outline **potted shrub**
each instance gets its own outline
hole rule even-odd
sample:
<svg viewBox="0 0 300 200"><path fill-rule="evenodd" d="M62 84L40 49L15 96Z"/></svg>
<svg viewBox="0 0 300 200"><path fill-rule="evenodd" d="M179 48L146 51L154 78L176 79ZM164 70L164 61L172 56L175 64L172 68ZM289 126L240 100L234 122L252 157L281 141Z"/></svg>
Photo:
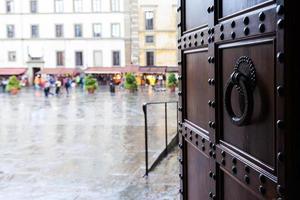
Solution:
<svg viewBox="0 0 300 200"><path fill-rule="evenodd" d="M98 87L98 85L97 80L90 75L89 75L85 77L85 88L88 92L89 94L93 94Z"/></svg>
<svg viewBox="0 0 300 200"><path fill-rule="evenodd" d="M137 90L138 86L137 87L137 82L135 77L132 73L128 73L127 75L126 73L125 82L125 88L129 90L131 92L133 92Z"/></svg>
<svg viewBox="0 0 300 200"><path fill-rule="evenodd" d="M6 89L9 92L14 95L16 95L19 91L21 87L20 86L20 82L17 78L16 76L11 76L8 81L8 83Z"/></svg>
<svg viewBox="0 0 300 200"><path fill-rule="evenodd" d="M174 73L170 73L172 74L169 74L167 82L167 86L170 88L171 92L175 92L175 90L177 86L178 82L176 77Z"/></svg>

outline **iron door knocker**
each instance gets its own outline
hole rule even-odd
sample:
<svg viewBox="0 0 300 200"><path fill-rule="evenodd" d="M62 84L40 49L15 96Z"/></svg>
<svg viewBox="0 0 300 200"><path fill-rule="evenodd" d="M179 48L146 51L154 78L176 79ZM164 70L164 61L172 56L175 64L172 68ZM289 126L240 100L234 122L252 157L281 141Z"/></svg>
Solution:
<svg viewBox="0 0 300 200"><path fill-rule="evenodd" d="M230 77L225 87L224 102L226 111L229 116L231 121L234 125L241 126L249 124L252 116L254 104L253 95L253 91L255 87L255 83L256 79L255 70L253 63L250 58L243 56L237 62L233 72ZM234 88L238 90L240 96L240 100L242 104L241 108L242 114L238 117L234 112L232 106L232 101L231 96Z"/></svg>

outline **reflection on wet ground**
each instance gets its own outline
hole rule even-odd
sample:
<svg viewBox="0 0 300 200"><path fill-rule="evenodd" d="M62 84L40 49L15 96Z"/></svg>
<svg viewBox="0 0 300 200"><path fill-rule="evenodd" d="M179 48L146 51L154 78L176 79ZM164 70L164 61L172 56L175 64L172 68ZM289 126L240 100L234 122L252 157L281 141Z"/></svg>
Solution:
<svg viewBox="0 0 300 200"><path fill-rule="evenodd" d="M100 91L93 95L89 95L79 90L73 91L68 97L64 93L60 97L52 96L46 100L41 91L24 90L16 96L11 96L7 94L0 94L0 183L0 199L11 200L83 200L106 199L111 200L124 199L177 199L178 187L178 180L177 150L170 154L147 179L143 178L144 170L144 120L142 110L142 103L149 101L155 101L176 100L176 95L168 92L156 93L146 89L137 93L129 93L125 91L119 91L114 94L109 93L108 88L100 88ZM149 109L149 141L151 160L163 148L164 142L164 107L154 106ZM173 133L176 129L176 109L174 105L169 107L169 130Z"/></svg>

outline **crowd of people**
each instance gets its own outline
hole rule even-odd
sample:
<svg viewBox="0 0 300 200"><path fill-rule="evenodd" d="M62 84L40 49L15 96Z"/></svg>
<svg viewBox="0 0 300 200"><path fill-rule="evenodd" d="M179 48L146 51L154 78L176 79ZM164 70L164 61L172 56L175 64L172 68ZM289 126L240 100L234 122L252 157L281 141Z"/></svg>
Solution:
<svg viewBox="0 0 300 200"><path fill-rule="evenodd" d="M84 77L79 75L75 77L69 76L58 76L48 75L44 78L39 74L35 77L34 81L34 85L35 89L42 89L44 92L46 98L50 95L55 95L59 96L62 90L63 87L68 95L70 91L71 87L79 86L81 88L85 87L84 86Z"/></svg>

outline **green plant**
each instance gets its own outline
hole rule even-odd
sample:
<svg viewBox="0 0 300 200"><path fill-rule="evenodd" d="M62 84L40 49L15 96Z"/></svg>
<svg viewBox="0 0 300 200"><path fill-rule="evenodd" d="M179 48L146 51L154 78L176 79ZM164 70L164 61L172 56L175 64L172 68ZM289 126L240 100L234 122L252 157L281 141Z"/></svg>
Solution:
<svg viewBox="0 0 300 200"><path fill-rule="evenodd" d="M99 87L98 86L97 80L90 75L89 75L85 77L85 89L88 90L95 90Z"/></svg>
<svg viewBox="0 0 300 200"><path fill-rule="evenodd" d="M8 91L10 91L14 89L18 89L18 91L21 87L20 86L20 82L17 78L16 76L11 76L8 81L8 83L6 89Z"/></svg>
<svg viewBox="0 0 300 200"><path fill-rule="evenodd" d="M169 74L167 82L167 86L170 88L176 87L178 83L177 79L174 73L170 73L172 74Z"/></svg>
<svg viewBox="0 0 300 200"><path fill-rule="evenodd" d="M135 76L131 73L127 73L129 74L126 74L125 80L125 84L124 84L126 89L133 90L137 90L137 82Z"/></svg>

